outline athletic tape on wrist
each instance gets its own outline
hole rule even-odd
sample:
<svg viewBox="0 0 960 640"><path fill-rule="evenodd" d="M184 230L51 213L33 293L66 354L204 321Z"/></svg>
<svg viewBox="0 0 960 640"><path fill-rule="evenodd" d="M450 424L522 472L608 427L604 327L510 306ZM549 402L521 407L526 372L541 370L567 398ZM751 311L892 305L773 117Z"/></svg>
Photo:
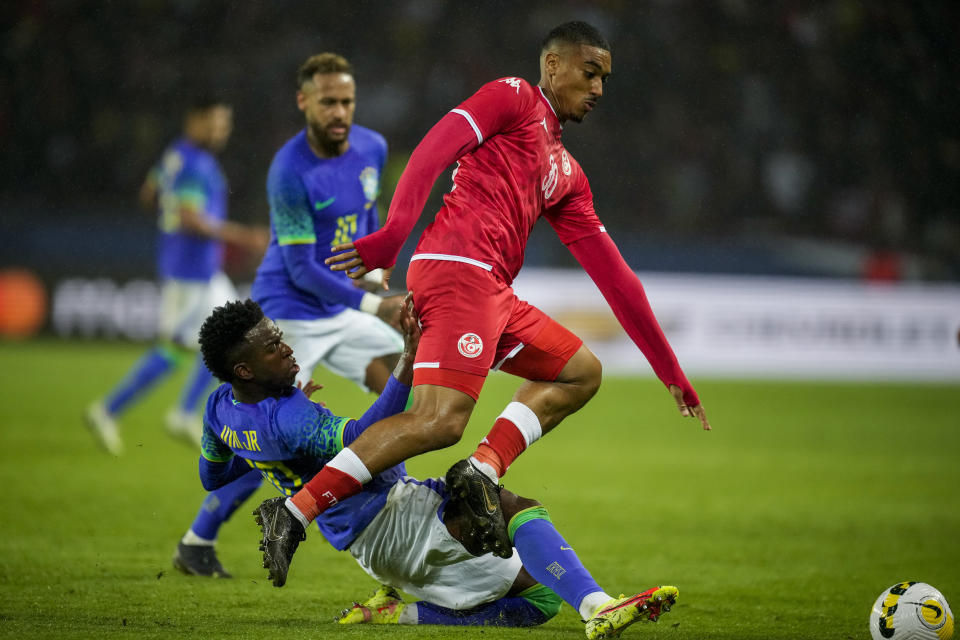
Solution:
<svg viewBox="0 0 960 640"><path fill-rule="evenodd" d="M383 300L380 296L369 292L365 292L361 300L359 308L360 310L371 314L376 315Z"/></svg>

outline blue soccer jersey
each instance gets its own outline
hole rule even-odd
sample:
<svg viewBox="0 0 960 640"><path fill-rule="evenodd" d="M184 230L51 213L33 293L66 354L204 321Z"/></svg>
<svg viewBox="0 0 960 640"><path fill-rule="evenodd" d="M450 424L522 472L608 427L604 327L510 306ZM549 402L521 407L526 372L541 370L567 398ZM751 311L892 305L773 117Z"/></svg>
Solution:
<svg viewBox="0 0 960 640"><path fill-rule="evenodd" d="M280 398L267 398L255 404L239 403L234 399L231 384L223 384L213 392L208 400L203 420L200 471L205 487L221 485L254 468L286 495L292 496L331 459L369 426L380 419L404 411L410 390L391 376L384 391L359 420L338 417L320 404L312 402L299 389L291 388L290 394ZM378 475L365 485L362 492L338 503L316 518L320 530L331 545L340 550L345 549L373 519L386 502L387 494L397 479L407 474L403 462ZM221 474L214 480L210 479L213 472Z"/></svg>
<svg viewBox="0 0 960 640"><path fill-rule="evenodd" d="M181 227L180 210L184 207L193 208L210 219L221 221L227 217L227 183L218 161L209 151L195 145L185 138L180 138L167 148L154 172L158 188L159 220L160 234L158 252L158 268L160 277L190 280L209 280L221 267L224 246L219 241L186 232Z"/></svg>
<svg viewBox="0 0 960 640"><path fill-rule="evenodd" d="M350 130L348 151L336 158L320 158L311 150L304 130L287 142L275 155L268 174L267 187L271 224L271 241L253 284L252 297L269 317L288 319L314 319L332 316L346 308L358 308L363 294L343 272L333 272L322 262L331 255L331 246L353 241L376 230L380 226L376 203L387 152L386 142L378 133L354 124Z"/></svg>

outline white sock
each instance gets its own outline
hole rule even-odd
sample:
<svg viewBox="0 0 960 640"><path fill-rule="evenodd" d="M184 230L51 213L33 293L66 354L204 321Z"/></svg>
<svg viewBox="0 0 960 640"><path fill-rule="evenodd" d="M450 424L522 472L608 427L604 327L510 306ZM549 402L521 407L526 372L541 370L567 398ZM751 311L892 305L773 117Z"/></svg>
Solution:
<svg viewBox="0 0 960 640"><path fill-rule="evenodd" d="M365 465L355 453L350 448L344 448L329 461L327 465L349 475L362 485L372 480L372 475Z"/></svg>
<svg viewBox="0 0 960 640"><path fill-rule="evenodd" d="M587 621L591 619L599 607L613 598L605 592L599 591L587 595L582 600L578 609L581 619Z"/></svg>
<svg viewBox="0 0 960 640"><path fill-rule="evenodd" d="M211 540L200 537L190 528L184 535L181 540L181 543L185 545L210 546L214 546L216 540Z"/></svg>
<svg viewBox="0 0 960 640"><path fill-rule="evenodd" d="M499 482L499 478L494 468L487 463L479 461L471 455L469 459L471 465L477 470L484 474L496 484Z"/></svg>
<svg viewBox="0 0 960 640"><path fill-rule="evenodd" d="M504 418L513 423L524 437L527 447L542 437L542 427L536 413L526 405L519 402L513 401L508 404L498 418Z"/></svg>
<svg viewBox="0 0 960 640"><path fill-rule="evenodd" d="M399 614L397 623L403 625L414 625L418 624L418 612L416 603L410 603L403 608Z"/></svg>
<svg viewBox="0 0 960 640"><path fill-rule="evenodd" d="M285 499L285 506L290 512L302 525L305 531L309 527L310 521L306 517L296 506L290 498Z"/></svg>

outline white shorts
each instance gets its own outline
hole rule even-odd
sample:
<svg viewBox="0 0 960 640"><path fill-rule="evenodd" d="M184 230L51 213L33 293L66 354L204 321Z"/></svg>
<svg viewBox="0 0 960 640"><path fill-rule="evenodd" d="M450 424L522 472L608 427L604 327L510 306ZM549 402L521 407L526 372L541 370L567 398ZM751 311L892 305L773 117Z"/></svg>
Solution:
<svg viewBox="0 0 960 640"><path fill-rule="evenodd" d="M301 369L296 380L304 384L309 381L316 364L322 363L333 372L354 382L365 390L366 369L372 360L385 355L402 353L403 349L403 340L399 333L374 315L353 309L346 309L334 316L312 320L286 319L273 319L284 334L284 342L290 346Z"/></svg>
<svg viewBox="0 0 960 640"><path fill-rule="evenodd" d="M217 272L207 281L201 281L170 279L163 281L161 288L161 308L158 331L160 337L196 351L199 347L199 331L202 324L215 307L237 298L237 291L229 279L223 272Z"/></svg>
<svg viewBox="0 0 960 640"><path fill-rule="evenodd" d="M448 608L462 610L501 598L509 591L521 569L522 564L516 551L508 560L489 554L479 557L472 556L450 535L437 512L443 500L444 483L442 479L431 479L425 483L410 477L399 479L390 492L385 506L348 549L365 571L378 582L396 587L418 598Z"/></svg>

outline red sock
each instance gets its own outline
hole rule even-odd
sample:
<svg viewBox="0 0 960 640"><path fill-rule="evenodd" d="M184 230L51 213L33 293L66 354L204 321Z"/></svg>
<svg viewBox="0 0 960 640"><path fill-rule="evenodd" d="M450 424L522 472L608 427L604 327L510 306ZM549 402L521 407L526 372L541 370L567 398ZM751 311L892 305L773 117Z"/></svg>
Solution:
<svg viewBox="0 0 960 640"><path fill-rule="evenodd" d="M503 467L501 459L493 449L482 441L471 456L478 461L489 465L494 469L498 476L503 475Z"/></svg>
<svg viewBox="0 0 960 640"><path fill-rule="evenodd" d="M526 441L523 435L516 425L508 419L502 417L497 419L494 425L484 440L478 447L473 456L479 460L491 465L501 477L505 474L510 465L526 448Z"/></svg>
<svg viewBox="0 0 960 640"><path fill-rule="evenodd" d="M348 474L328 465L323 467L298 493L290 498L293 503L308 520L313 520L321 513L344 499L356 494L362 490L362 484Z"/></svg>

